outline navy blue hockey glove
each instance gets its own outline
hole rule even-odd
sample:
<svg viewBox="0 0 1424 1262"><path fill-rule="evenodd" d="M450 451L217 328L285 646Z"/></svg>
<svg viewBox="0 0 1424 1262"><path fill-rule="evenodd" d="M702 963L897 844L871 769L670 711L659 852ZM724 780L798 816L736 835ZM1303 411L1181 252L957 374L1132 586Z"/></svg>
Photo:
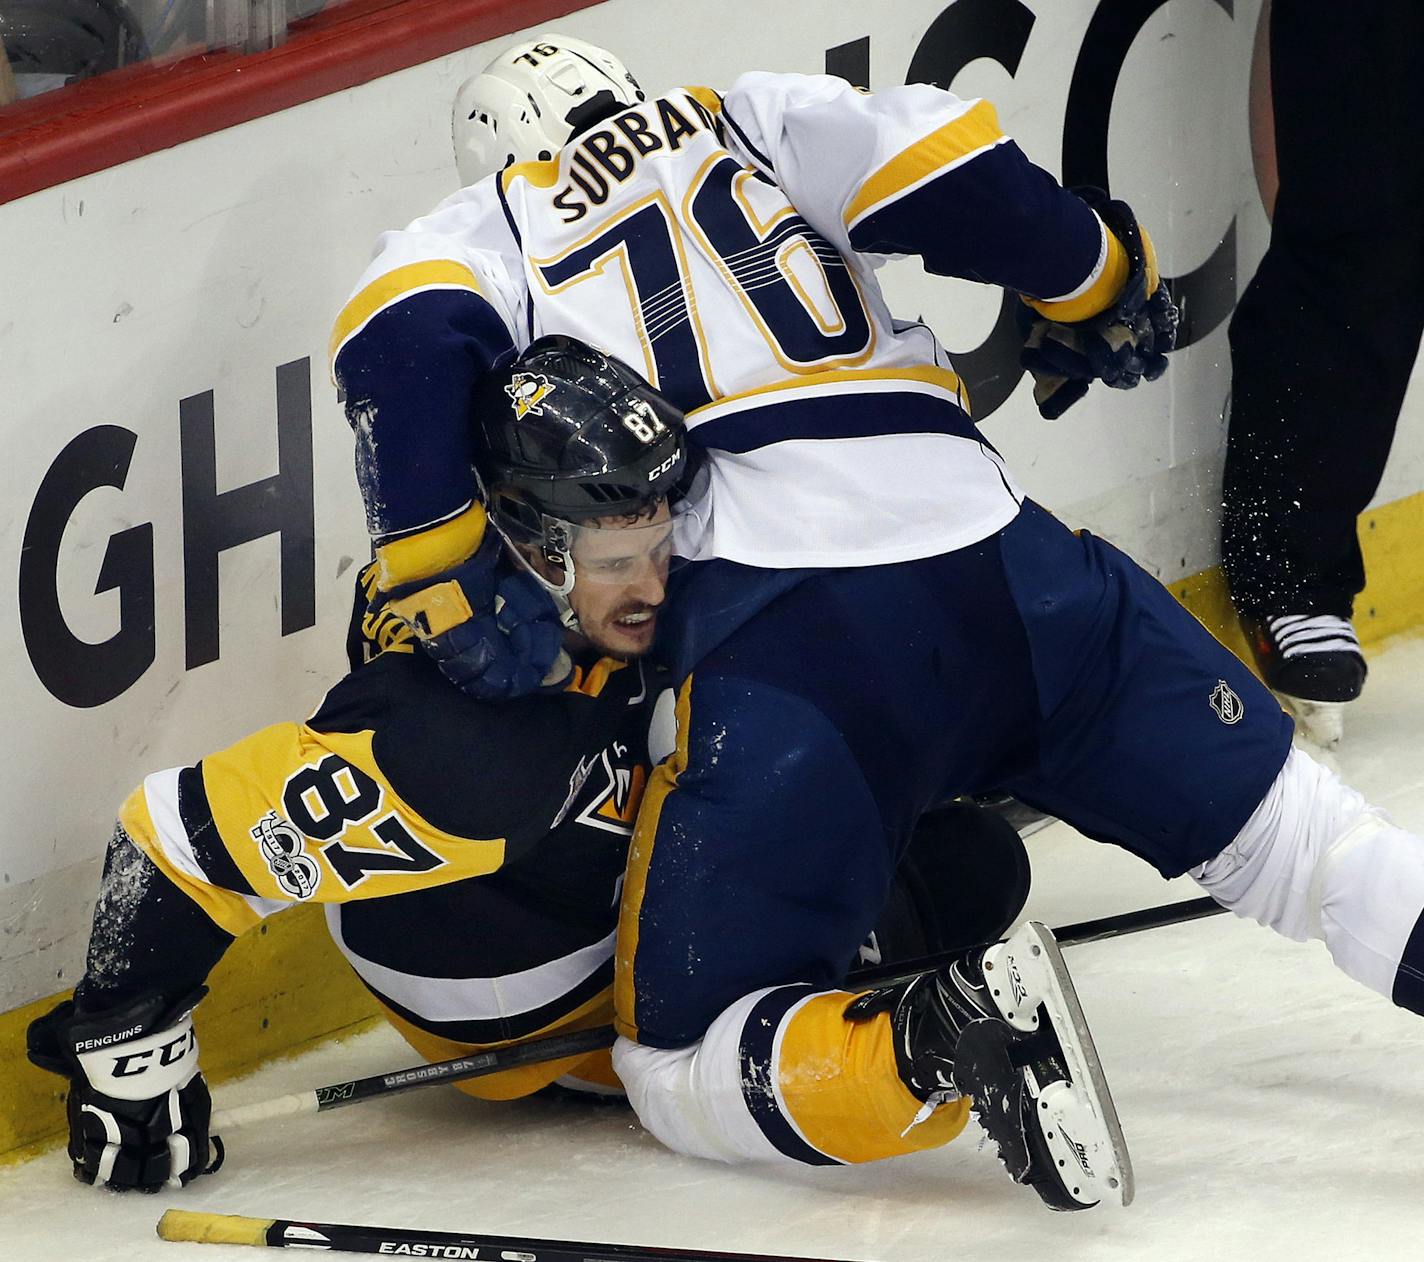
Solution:
<svg viewBox="0 0 1424 1262"><path fill-rule="evenodd" d="M551 594L528 571L500 569L500 537L491 529L475 553L464 562L434 577L392 589L371 606L386 605L412 627L418 639L448 679L467 694L483 699L505 699L563 687L573 668L562 646L563 626Z"/></svg>
<svg viewBox="0 0 1424 1262"><path fill-rule="evenodd" d="M137 1189L147 1192L178 1186L218 1169L224 1156L221 1141L208 1133L212 1099L198 1066L198 1047L191 1012L206 991L204 987L176 1002L153 994L122 1008L95 1014L78 1014L69 1000L32 1022L27 1031L27 1056L37 1066L68 1078L69 1153L77 1180L121 1190Z"/></svg>
<svg viewBox="0 0 1424 1262"><path fill-rule="evenodd" d="M1049 420L1057 418L1086 394L1091 381L1101 381L1112 388L1131 389L1144 380L1157 380L1167 369L1167 355L1176 344L1178 311L1160 277L1152 244L1127 203L1110 200L1100 189L1082 188L1073 191L1093 208L1127 254L1128 276L1114 304L1090 319L1072 323L1053 321L1024 302L1019 309L1019 324L1026 340L1020 361L1034 378L1034 398L1041 415Z"/></svg>

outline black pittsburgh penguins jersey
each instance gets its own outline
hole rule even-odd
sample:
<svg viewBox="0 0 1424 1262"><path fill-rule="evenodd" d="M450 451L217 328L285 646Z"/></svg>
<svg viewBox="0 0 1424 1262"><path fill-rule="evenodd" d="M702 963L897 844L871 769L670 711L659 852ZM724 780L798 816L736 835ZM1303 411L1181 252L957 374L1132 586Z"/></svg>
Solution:
<svg viewBox="0 0 1424 1262"><path fill-rule="evenodd" d="M273 725L200 762L150 775L125 803L119 819L124 832L225 934L235 936L286 905L324 902L333 938L368 987L400 1020L441 1039L480 1043L522 1037L579 1008L610 985L619 889L630 831L648 771L646 733L651 704L660 686L650 665L601 659L580 669L566 691L504 703L475 701L456 690L421 652L387 651L339 682L308 722Z"/></svg>

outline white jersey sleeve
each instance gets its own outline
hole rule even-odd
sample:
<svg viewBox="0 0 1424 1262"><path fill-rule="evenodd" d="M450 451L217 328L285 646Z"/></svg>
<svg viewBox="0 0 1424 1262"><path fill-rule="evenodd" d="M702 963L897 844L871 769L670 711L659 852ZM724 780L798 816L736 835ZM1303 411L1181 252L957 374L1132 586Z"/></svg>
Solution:
<svg viewBox="0 0 1424 1262"><path fill-rule="evenodd" d="M482 538L484 517L475 501L467 404L477 377L529 342L529 304L519 242L512 229L495 179L489 179L458 193L402 231L382 234L374 256L337 320L331 343L332 366L356 440L356 465L370 531L382 563L383 587L428 577L449 568L472 553Z"/></svg>
<svg viewBox="0 0 1424 1262"><path fill-rule="evenodd" d="M780 186L807 221L840 248L873 255L918 254L933 272L1000 284L1046 301L1083 296L1101 278L1104 284L1081 306L1104 306L1121 283L1120 252L1109 258L1114 242L1090 208L1027 159L999 125L994 105L983 99L963 99L931 85L912 84L867 94L838 78L754 72L739 77L725 97L723 112L730 133L751 161ZM1060 318L1083 318L1076 310Z"/></svg>

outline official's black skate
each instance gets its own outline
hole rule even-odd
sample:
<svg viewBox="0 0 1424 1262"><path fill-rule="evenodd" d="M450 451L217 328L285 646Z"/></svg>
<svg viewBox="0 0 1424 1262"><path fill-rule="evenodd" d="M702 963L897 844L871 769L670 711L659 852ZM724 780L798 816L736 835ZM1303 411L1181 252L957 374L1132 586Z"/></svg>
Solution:
<svg viewBox="0 0 1424 1262"><path fill-rule="evenodd" d="M1368 671L1355 631L1347 618L1324 614L1281 614L1257 618L1243 614L1241 621L1264 681L1297 717L1305 734L1320 745L1331 746L1339 742L1343 729L1342 707L1360 696Z"/></svg>
<svg viewBox="0 0 1424 1262"><path fill-rule="evenodd" d="M909 1090L929 1107L963 1094L971 1099L976 1117L998 1147L999 1158L1015 1181L1031 1186L1051 1209L1083 1210L1105 1200L1127 1206L1133 1198L1133 1179L1129 1155L1093 1043L1057 944L1048 928L1030 921L1005 942L973 951L947 968L919 975L861 997L847 1010L852 1019L890 1011L900 1076Z"/></svg>

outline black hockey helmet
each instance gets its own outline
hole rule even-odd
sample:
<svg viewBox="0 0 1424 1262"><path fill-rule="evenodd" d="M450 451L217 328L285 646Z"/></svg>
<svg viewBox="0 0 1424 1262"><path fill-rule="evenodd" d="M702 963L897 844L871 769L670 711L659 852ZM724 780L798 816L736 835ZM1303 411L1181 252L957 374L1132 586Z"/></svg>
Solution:
<svg viewBox="0 0 1424 1262"><path fill-rule="evenodd" d="M493 521L511 543L538 546L572 578L569 562L577 535L605 519L635 520L665 500L674 511L700 494L706 482L687 442L685 417L679 409L624 363L571 336L551 335L536 340L511 364L482 378L474 395L474 461Z"/></svg>
<svg viewBox="0 0 1424 1262"><path fill-rule="evenodd" d="M149 57L149 51L141 26L124 0L6 0L0 7L0 41L15 73L62 75L71 80L97 75Z"/></svg>

